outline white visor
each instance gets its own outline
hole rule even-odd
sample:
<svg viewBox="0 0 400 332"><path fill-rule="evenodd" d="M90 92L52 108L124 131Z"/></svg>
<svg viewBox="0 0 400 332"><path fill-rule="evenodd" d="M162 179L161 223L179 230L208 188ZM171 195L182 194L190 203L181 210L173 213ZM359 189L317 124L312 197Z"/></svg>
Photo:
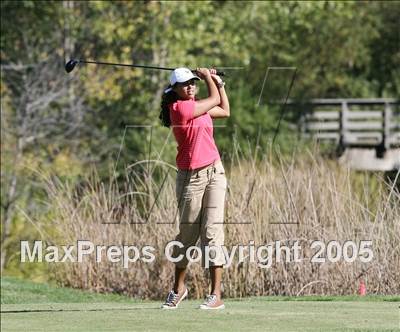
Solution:
<svg viewBox="0 0 400 332"><path fill-rule="evenodd" d="M177 83L183 83L188 81L192 79L195 79L200 80L200 78L194 75L192 71L190 69L186 68L177 68L171 73L170 80L170 85L172 86L176 84Z"/></svg>

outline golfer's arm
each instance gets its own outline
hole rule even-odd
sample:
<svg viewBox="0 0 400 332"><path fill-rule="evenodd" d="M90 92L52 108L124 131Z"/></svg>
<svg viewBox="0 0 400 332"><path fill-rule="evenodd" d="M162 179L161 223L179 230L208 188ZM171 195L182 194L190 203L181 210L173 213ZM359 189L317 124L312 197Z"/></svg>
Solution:
<svg viewBox="0 0 400 332"><path fill-rule="evenodd" d="M220 87L222 88L219 88L220 100L221 101L219 105L214 107L210 110L208 112L212 118L222 118L229 117L230 115L230 107L228 98L224 87Z"/></svg>
<svg viewBox="0 0 400 332"><path fill-rule="evenodd" d="M198 101L197 100L195 104L194 117L197 117L207 112L219 104L220 104L221 100L220 99L220 95L218 89L211 76L209 76L205 78L206 84L207 84L209 97Z"/></svg>

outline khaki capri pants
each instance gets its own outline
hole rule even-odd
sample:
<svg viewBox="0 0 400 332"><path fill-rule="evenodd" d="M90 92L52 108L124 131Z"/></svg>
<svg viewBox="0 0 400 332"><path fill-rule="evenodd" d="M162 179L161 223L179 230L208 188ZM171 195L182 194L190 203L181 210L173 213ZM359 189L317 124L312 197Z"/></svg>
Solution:
<svg viewBox="0 0 400 332"><path fill-rule="evenodd" d="M209 266L221 266L226 263L224 254L221 246L224 245L224 231L223 226L225 197L227 186L227 181L224 168L220 160L210 165L194 170L178 170L176 181L176 195L178 203L179 215L180 222L179 227L179 233L175 239L183 244L183 248L174 245L173 258L183 254L183 259L175 263L177 268L185 268L189 263L186 255L186 251L189 247L195 246L200 236L200 240L202 255L202 266L205 267L205 246L209 246L209 256L213 259L209 261Z"/></svg>

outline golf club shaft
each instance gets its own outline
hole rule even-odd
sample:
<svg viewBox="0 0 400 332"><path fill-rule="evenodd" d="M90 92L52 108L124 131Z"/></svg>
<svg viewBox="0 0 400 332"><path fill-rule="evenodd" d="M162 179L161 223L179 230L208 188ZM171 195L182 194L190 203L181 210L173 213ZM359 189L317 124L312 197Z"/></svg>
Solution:
<svg viewBox="0 0 400 332"><path fill-rule="evenodd" d="M164 67L154 66L141 65L127 64L115 63L105 62L93 61L81 60L77 60L78 63L97 64L104 65L108 65L126 67L143 68L147 69L166 70L171 71L175 69L175 68ZM217 70L217 75L222 76L226 75L223 73L225 72L218 71ZM191 70L194 71L196 70Z"/></svg>
<svg viewBox="0 0 400 332"><path fill-rule="evenodd" d="M166 70L170 70L168 71L174 70L174 68L160 67L154 66L138 65L128 64L114 63L104 62L92 61L80 60L76 60L80 63L96 64L105 65L120 66L125 67L129 67L142 68L151 69Z"/></svg>

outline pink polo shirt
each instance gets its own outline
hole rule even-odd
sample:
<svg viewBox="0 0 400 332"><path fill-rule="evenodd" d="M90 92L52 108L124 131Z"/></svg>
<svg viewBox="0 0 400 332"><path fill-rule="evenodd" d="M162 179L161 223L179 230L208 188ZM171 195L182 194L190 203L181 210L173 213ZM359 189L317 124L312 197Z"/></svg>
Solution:
<svg viewBox="0 0 400 332"><path fill-rule="evenodd" d="M195 118L194 119L195 100L179 100L170 105L170 117L174 135L178 144L176 161L178 169L186 169L191 170L212 164L215 161L220 160L220 156L213 137L213 124L211 116L207 113Z"/></svg>

